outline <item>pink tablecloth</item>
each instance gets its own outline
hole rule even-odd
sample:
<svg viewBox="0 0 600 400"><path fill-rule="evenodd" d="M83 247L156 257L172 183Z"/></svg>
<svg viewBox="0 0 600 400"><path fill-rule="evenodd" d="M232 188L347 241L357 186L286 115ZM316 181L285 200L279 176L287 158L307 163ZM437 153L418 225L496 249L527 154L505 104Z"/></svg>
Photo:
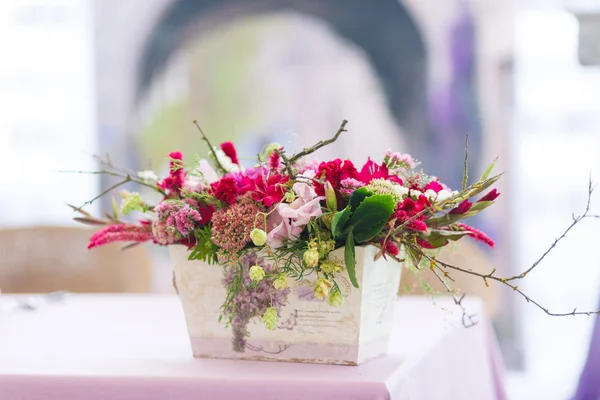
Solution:
<svg viewBox="0 0 600 400"><path fill-rule="evenodd" d="M502 368L494 336L481 310L481 303L475 300L466 303L471 311L478 312L481 323L474 328L464 329L459 322L460 315L447 299L403 298L398 301L395 326L389 355L357 367L244 361L192 359L182 311L177 298L169 295L73 295L61 303L47 305L35 311L0 312L0 400L84 399L88 400L219 399L291 399L331 400L344 399L368 400L381 399L439 400L444 399L505 399L502 383ZM0 301L11 300L4 295Z"/></svg>

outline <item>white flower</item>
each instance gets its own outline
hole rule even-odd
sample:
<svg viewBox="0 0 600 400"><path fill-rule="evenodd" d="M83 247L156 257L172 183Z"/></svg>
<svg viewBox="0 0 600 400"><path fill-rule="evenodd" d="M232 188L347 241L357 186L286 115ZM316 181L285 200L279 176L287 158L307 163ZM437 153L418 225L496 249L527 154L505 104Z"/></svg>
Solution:
<svg viewBox="0 0 600 400"><path fill-rule="evenodd" d="M421 191L413 189L411 189L409 193L412 198L418 199L419 197L422 193Z"/></svg>
<svg viewBox="0 0 600 400"><path fill-rule="evenodd" d="M197 170L197 172L201 173L205 183L210 184L215 182L219 180L219 177L217 173L214 169L206 159L202 159L199 163ZM227 157L230 161L229 157Z"/></svg>
<svg viewBox="0 0 600 400"><path fill-rule="evenodd" d="M436 202L442 202L452 197L453 195L453 193L448 190L444 189L442 189L437 193Z"/></svg>
<svg viewBox="0 0 600 400"><path fill-rule="evenodd" d="M429 189L424 192L425 196L431 201L435 200L436 199L438 195L434 190L430 189Z"/></svg>
<svg viewBox="0 0 600 400"><path fill-rule="evenodd" d="M395 192L401 197L403 198L407 196L409 192L409 189L403 186L399 185L395 185L394 188Z"/></svg>
<svg viewBox="0 0 600 400"><path fill-rule="evenodd" d="M250 236L251 239L253 243L257 246L262 246L266 244L267 240L267 235L265 231L264 230L255 228L251 231Z"/></svg>
<svg viewBox="0 0 600 400"><path fill-rule="evenodd" d="M158 177L153 171L149 170L146 170L142 171L138 171L137 176L145 182L148 183L152 183L157 182L159 178Z"/></svg>
<svg viewBox="0 0 600 400"><path fill-rule="evenodd" d="M220 149L214 148L217 157L218 163L228 172L243 172L243 168L240 166L232 162L231 158L230 158Z"/></svg>

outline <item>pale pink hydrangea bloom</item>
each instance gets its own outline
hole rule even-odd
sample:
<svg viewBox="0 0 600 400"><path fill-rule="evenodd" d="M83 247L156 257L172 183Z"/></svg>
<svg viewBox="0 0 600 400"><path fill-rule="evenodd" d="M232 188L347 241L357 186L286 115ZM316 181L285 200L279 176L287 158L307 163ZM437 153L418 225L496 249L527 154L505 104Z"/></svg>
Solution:
<svg viewBox="0 0 600 400"><path fill-rule="evenodd" d="M392 152L389 148L385 153L385 159L388 165L401 166L411 169L415 167L415 163L411 155L407 154L403 154L398 152Z"/></svg>
<svg viewBox="0 0 600 400"><path fill-rule="evenodd" d="M189 235L194 228L202 221L202 217L198 211L185 202L177 201L163 201L154 209L157 217L153 222L152 227L152 231L158 243L163 244L172 244L184 237Z"/></svg>

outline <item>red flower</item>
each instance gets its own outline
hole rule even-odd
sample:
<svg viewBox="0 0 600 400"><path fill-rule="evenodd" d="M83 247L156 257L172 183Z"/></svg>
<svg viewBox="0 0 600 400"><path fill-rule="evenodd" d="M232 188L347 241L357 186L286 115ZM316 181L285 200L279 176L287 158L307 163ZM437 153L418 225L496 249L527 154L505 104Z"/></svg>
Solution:
<svg viewBox="0 0 600 400"><path fill-rule="evenodd" d="M443 186L437 181L431 181L425 186L424 191L428 190L432 190L437 193L439 193L442 189L443 191Z"/></svg>
<svg viewBox="0 0 600 400"><path fill-rule="evenodd" d="M231 177L226 176L222 178L218 181L211 184L211 186L214 196L218 199L226 203L230 204L234 204L238 196L238 191L236 181Z"/></svg>
<svg viewBox="0 0 600 400"><path fill-rule="evenodd" d="M491 238L481 231L475 228L469 226L463 223L456 223L456 226L463 229L464 230L469 232L468 236L473 237L475 240L480 241L484 243L493 248L495 243L494 242Z"/></svg>
<svg viewBox="0 0 600 400"><path fill-rule="evenodd" d="M397 220L397 226L405 223L427 207L431 205L427 198L421 194L416 202L409 197L404 199L403 203L397 205L394 216ZM425 222L425 215L420 215L411 221L407 226L408 229L419 231L427 231L427 226Z"/></svg>
<svg viewBox="0 0 600 400"><path fill-rule="evenodd" d="M338 194L341 186L340 182L345 179L350 178L359 179L359 174L352 162L349 160L342 161L340 158L327 162L328 163L323 162L319 165L316 176L317 179L326 178L324 179L329 182ZM319 196L324 196L324 185L315 181L314 187L316 192Z"/></svg>
<svg viewBox="0 0 600 400"><path fill-rule="evenodd" d="M399 250L395 243L391 241L384 241L383 239L379 242L382 246L384 251L384 255L389 254L393 256L397 256L399 254Z"/></svg>
<svg viewBox="0 0 600 400"><path fill-rule="evenodd" d="M469 211L472 206L472 203L467 200L469 199L465 199L464 201L459 204L459 206L453 209L448 213L450 214L464 214Z"/></svg>
<svg viewBox="0 0 600 400"><path fill-rule="evenodd" d="M261 202L268 207L281 201L285 192L284 184L289 181L289 176L283 176L280 174L272 174L266 177L261 175L253 179L245 178L245 184L242 190L243 193L250 192L254 200Z"/></svg>
<svg viewBox="0 0 600 400"><path fill-rule="evenodd" d="M384 179L392 181L402 185L402 181L399 177L394 175L390 175L387 167L384 162L380 165L375 163L369 158L362 168L359 175L359 180L366 184L370 183L374 179Z"/></svg>
<svg viewBox="0 0 600 400"><path fill-rule="evenodd" d="M269 169L273 171L278 171L281 164L281 159L279 154L275 151L273 151L269 157L268 164ZM282 151L283 148L278 149Z"/></svg>
<svg viewBox="0 0 600 400"><path fill-rule="evenodd" d="M231 142L223 142L220 146L222 151L224 152L226 156L230 158L233 163L239 165L239 160L237 156L237 152L233 143Z"/></svg>
<svg viewBox="0 0 600 400"><path fill-rule="evenodd" d="M183 153L179 152L172 152L168 155L171 159L169 166L169 176L165 178L161 182L157 183L157 186L165 190L179 194L180 191L184 184L186 173L181 164L181 162L183 159Z"/></svg>
<svg viewBox="0 0 600 400"><path fill-rule="evenodd" d="M479 198L478 202L489 201L494 201L500 194L501 193L497 192L497 189L493 189L493 190L489 192L480 199Z"/></svg>
<svg viewBox="0 0 600 400"><path fill-rule="evenodd" d="M420 238L417 238L416 240L420 247L423 248L428 249L432 249L434 248L429 242L424 239Z"/></svg>

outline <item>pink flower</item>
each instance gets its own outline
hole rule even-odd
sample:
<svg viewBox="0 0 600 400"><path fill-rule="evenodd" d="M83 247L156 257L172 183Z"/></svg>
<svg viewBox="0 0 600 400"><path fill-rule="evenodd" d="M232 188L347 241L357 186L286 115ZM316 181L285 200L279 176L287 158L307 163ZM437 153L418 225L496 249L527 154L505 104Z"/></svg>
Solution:
<svg viewBox="0 0 600 400"><path fill-rule="evenodd" d="M220 146L222 151L224 152L226 156L230 158L232 163L239 165L239 160L237 156L237 152L233 143L231 142L222 142Z"/></svg>
<svg viewBox="0 0 600 400"><path fill-rule="evenodd" d="M273 151L269 157L268 164L269 169L273 172L278 172L282 165L282 161L280 155L275 151ZM283 148L278 149L282 151Z"/></svg>
<svg viewBox="0 0 600 400"><path fill-rule="evenodd" d="M394 215L397 221L396 224L400 225L405 223L411 219L417 214L427 207L431 205L428 198L421 194L416 202L409 197L405 198L403 202L397 205ZM426 231L427 227L424 215L420 215L407 224L406 228L417 231Z"/></svg>
<svg viewBox="0 0 600 400"><path fill-rule="evenodd" d="M168 155L171 159L169 166L169 176L165 178L161 182L157 183L157 186L167 191L170 198L174 195L179 195L181 189L184 185L185 181L186 173L181 164L181 162L183 159L183 153L179 152L173 152Z"/></svg>
<svg viewBox="0 0 600 400"><path fill-rule="evenodd" d="M361 170L359 176L360 181L366 184L370 183L374 179L385 179L390 181L395 182L401 185L403 184L402 180L396 175L390 175L388 168L384 162L380 165L375 163L369 158Z"/></svg>
<svg viewBox="0 0 600 400"><path fill-rule="evenodd" d="M212 239L215 244L230 253L235 253L244 248L250 240L250 233L254 227L258 216L262 211L259 207L254 204L243 204L237 203L227 208L216 211L213 215L212 220Z"/></svg>
<svg viewBox="0 0 600 400"><path fill-rule="evenodd" d="M463 223L457 223L454 225L466 231L471 232L467 235L476 239L474 240L480 241L484 243L493 248L495 243L494 242L491 238L481 231L475 228L469 226Z"/></svg>
<svg viewBox="0 0 600 400"><path fill-rule="evenodd" d="M276 210L270 214L267 220L268 243L271 248L280 248L285 240L292 240L298 237L312 218L321 215L322 211L320 202L324 197L318 196L311 185L303 182L298 182L293 185L293 190L298 197L291 204L283 203L279 204ZM310 179L312 174L307 174L306 178Z"/></svg>
<svg viewBox="0 0 600 400"><path fill-rule="evenodd" d="M366 185L362 182L356 179L352 178L348 178L343 180L342 179L340 186L340 193L347 196L351 195L355 190L361 187L365 186Z"/></svg>
<svg viewBox="0 0 600 400"><path fill-rule="evenodd" d="M238 191L236 181L231 177L225 176L218 181L211 184L211 186L214 196L218 199L228 204L234 204L238 196Z"/></svg>
<svg viewBox="0 0 600 400"><path fill-rule="evenodd" d="M479 198L478 202L489 201L494 201L500 194L501 193L497 192L497 189L493 189L493 190L489 192L480 199Z"/></svg>
<svg viewBox="0 0 600 400"><path fill-rule="evenodd" d="M439 193L440 191L444 189L444 187L437 181L433 180L426 185L423 191L429 190L433 190L435 193Z"/></svg>
<svg viewBox="0 0 600 400"><path fill-rule="evenodd" d="M455 208L450 211L449 214L464 214L469 211L472 206L472 203L467 200L469 199L466 199L462 202Z"/></svg>
<svg viewBox="0 0 600 400"><path fill-rule="evenodd" d="M289 181L289 176L285 176L278 174L269 174L268 176L260 175L253 179L247 178L244 181L245 184L242 189L241 193L251 192L254 200L261 202L266 206L269 207L276 203L280 202L283 198L285 191L284 185Z"/></svg>
<svg viewBox="0 0 600 400"><path fill-rule="evenodd" d="M156 240L160 244L167 245L180 242L188 237L193 230L200 226L206 225L210 220L212 213L212 207L202 207L200 211L193 207L199 204L193 200L186 199L186 201L168 200L162 202L156 206L155 211L157 217L152 224L152 231Z"/></svg>
<svg viewBox="0 0 600 400"><path fill-rule="evenodd" d="M384 257L385 257L385 254L390 254L388 255L396 256L399 254L399 250L395 243L389 240L385 241L382 239L380 242L381 246L382 245Z"/></svg>
<svg viewBox="0 0 600 400"><path fill-rule="evenodd" d="M341 181L350 178L359 179L359 174L352 162L349 160L342 161L340 158L327 162L328 163L322 162L319 166L316 176L319 180L324 177L327 182L328 180L336 192L339 192L341 185ZM315 185L315 191L320 196L324 196L324 184L316 182Z"/></svg>
<svg viewBox="0 0 600 400"><path fill-rule="evenodd" d="M114 242L143 242L155 239L154 238L151 226L145 223L140 225L126 224L117 224L108 226L95 233L90 239L88 249L90 249Z"/></svg>

